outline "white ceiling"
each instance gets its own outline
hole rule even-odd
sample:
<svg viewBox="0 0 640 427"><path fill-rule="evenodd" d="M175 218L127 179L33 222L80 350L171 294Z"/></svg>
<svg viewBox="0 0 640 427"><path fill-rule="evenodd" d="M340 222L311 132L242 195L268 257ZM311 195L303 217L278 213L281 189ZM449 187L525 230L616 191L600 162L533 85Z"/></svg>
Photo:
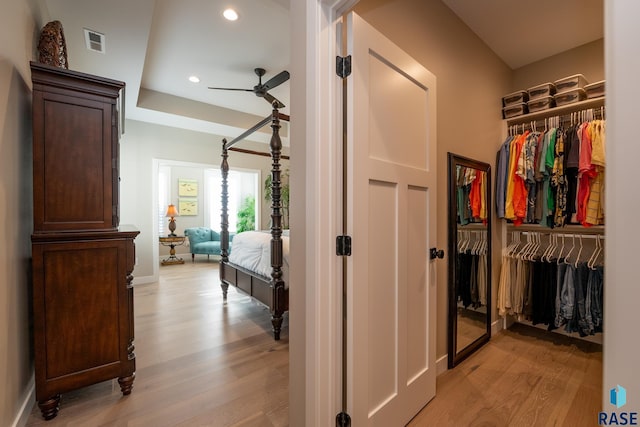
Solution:
<svg viewBox="0 0 640 427"><path fill-rule="evenodd" d="M207 86L252 88L258 81L253 68L260 67L267 69L263 82L290 66L289 0L38 0L50 20L60 20L63 24L71 69L125 81L127 85L126 102L127 118L234 137L270 113L270 105L250 92L210 91ZM603 0L442 0L499 56L513 69L603 37ZM106 54L101 54L85 49L83 27L106 34ZM282 111L289 114L289 81L269 92L288 106ZM240 19L234 22L223 20L222 10L232 4L239 11ZM268 128L254 135L254 140L268 142ZM201 78L200 84L190 83L187 79L193 73Z"/></svg>

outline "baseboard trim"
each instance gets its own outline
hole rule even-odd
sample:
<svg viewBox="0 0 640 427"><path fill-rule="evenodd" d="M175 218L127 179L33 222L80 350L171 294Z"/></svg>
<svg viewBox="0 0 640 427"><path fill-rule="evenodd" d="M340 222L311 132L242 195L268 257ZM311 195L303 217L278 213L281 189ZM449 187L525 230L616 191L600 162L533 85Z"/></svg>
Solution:
<svg viewBox="0 0 640 427"><path fill-rule="evenodd" d="M500 318L491 323L491 332L492 336L497 334L498 333L503 329L504 329L504 322L502 318Z"/></svg>
<svg viewBox="0 0 640 427"><path fill-rule="evenodd" d="M22 427L26 426L29 417L32 411L33 407L35 403L35 375L29 380L28 391L18 412L14 421L11 425L11 427Z"/></svg>
<svg viewBox="0 0 640 427"><path fill-rule="evenodd" d="M448 370L448 355L446 354L437 359L436 364L436 376L440 375Z"/></svg>
<svg viewBox="0 0 640 427"><path fill-rule="evenodd" d="M156 282L158 280L152 275L148 276L143 276L137 277L139 276L134 276L133 283L134 286L144 284Z"/></svg>

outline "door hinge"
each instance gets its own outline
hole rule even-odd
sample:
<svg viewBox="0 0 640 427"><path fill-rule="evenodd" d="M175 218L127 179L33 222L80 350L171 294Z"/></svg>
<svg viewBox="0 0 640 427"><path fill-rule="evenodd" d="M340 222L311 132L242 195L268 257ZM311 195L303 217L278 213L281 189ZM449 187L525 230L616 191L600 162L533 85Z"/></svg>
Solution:
<svg viewBox="0 0 640 427"><path fill-rule="evenodd" d="M345 412L340 412L336 417L336 427L350 427L351 425L351 420L349 415Z"/></svg>
<svg viewBox="0 0 640 427"><path fill-rule="evenodd" d="M347 77L351 74L351 55L344 57L336 56L336 74L343 79Z"/></svg>
<svg viewBox="0 0 640 427"><path fill-rule="evenodd" d="M337 236L336 241L336 254L339 256L351 256L351 237L347 235L340 235L342 236Z"/></svg>

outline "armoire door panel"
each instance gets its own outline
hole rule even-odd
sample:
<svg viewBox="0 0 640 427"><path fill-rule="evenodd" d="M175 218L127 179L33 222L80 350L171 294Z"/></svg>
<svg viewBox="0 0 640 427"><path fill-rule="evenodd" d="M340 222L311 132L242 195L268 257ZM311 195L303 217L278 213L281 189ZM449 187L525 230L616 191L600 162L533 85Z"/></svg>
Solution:
<svg viewBox="0 0 640 427"><path fill-rule="evenodd" d="M120 357L119 323L112 320L119 319L119 294L122 274L119 268L119 257L123 256L119 247L67 248L57 246L46 250L43 256L44 274L47 278L44 290L45 302L45 325L47 360L47 375L50 379L118 361ZM60 335L65 335L64 341L60 339Z"/></svg>
<svg viewBox="0 0 640 427"><path fill-rule="evenodd" d="M56 96L57 100L47 99L44 103L44 114L45 118L44 137L47 141L42 153L44 164L43 184L44 188L44 224L58 225L84 223L84 228L93 228L92 223L101 226L106 218L111 221L112 192L111 177L111 139L104 139L107 128L111 127L110 119L100 104L79 101L73 98ZM83 129L82 135L74 135L79 129Z"/></svg>

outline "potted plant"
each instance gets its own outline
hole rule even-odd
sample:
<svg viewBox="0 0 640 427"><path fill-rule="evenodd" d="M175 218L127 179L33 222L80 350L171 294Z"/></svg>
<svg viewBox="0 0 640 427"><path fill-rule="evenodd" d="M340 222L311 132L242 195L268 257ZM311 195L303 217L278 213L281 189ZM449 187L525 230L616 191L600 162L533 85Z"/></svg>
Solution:
<svg viewBox="0 0 640 427"><path fill-rule="evenodd" d="M239 233L245 231L255 230L255 198L252 196L247 196L243 201L237 214L236 232Z"/></svg>

